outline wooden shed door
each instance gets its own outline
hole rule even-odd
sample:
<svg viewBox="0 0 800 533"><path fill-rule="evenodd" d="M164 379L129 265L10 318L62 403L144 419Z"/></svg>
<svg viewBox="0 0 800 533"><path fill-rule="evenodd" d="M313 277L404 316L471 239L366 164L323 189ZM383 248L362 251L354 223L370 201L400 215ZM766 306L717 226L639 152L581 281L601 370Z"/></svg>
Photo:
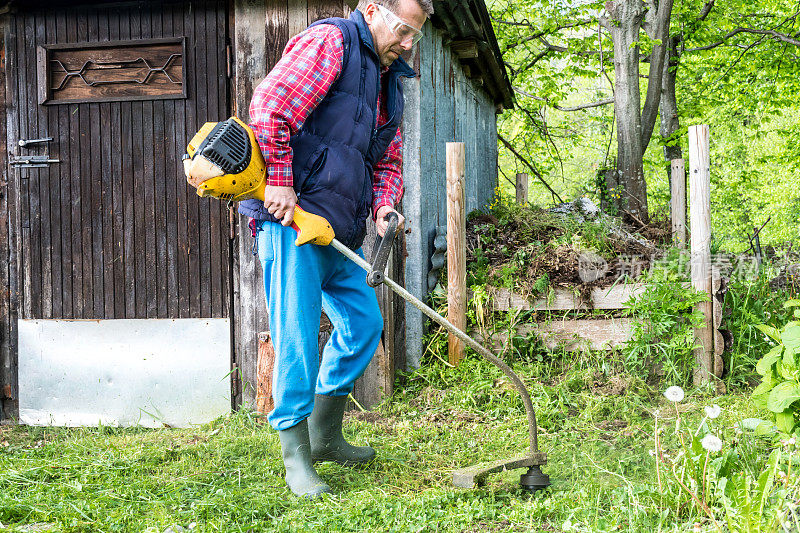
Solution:
<svg viewBox="0 0 800 533"><path fill-rule="evenodd" d="M19 318L73 318L78 319L228 317L230 305L230 216L222 202L198 198L184 180L180 158L187 142L202 123L228 117L228 81L226 61L226 3L217 1L172 3L136 3L23 10L12 15L6 37L9 171L17 273Z"/></svg>

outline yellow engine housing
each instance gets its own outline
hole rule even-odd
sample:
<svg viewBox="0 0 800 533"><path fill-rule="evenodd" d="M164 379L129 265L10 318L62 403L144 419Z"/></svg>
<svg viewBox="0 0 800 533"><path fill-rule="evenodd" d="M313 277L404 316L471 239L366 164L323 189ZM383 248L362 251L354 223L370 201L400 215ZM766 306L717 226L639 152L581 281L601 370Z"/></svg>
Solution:
<svg viewBox="0 0 800 533"><path fill-rule="evenodd" d="M234 202L250 199L264 200L264 190L266 182L266 164L252 129L237 117L233 117L223 122L206 122L188 143L184 158L193 160L198 157L204 157L227 173L208 179L197 186L197 195L203 197L207 196Z"/></svg>

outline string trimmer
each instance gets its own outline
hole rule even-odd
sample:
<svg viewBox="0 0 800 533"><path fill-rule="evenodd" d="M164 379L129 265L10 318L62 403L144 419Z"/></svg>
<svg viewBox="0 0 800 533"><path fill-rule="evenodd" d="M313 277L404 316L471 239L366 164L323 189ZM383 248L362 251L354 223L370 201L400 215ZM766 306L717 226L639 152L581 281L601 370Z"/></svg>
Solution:
<svg viewBox="0 0 800 533"><path fill-rule="evenodd" d="M308 243L332 246L367 272L367 282L372 288L382 283L461 340L502 371L513 384L522 399L528 419L529 449L525 455L478 465L455 471L452 481L456 487L471 488L483 482L490 473L527 467L527 472L519 477L522 488L532 491L550 486L549 477L541 471L541 466L546 464L546 454L539 451L536 419L529 393L518 375L504 362L384 274L389 253L398 228L397 214L391 213L388 218L388 227L378 246L372 265L335 238L333 229L323 217L304 211L298 205L295 209L292 226L299 234L294 244L298 246ZM189 143L184 160L184 167L188 182L197 188L197 194L202 197L209 196L223 200L236 201L254 198L263 201L266 176L266 166L252 130L243 122L234 117L223 122L205 124Z"/></svg>

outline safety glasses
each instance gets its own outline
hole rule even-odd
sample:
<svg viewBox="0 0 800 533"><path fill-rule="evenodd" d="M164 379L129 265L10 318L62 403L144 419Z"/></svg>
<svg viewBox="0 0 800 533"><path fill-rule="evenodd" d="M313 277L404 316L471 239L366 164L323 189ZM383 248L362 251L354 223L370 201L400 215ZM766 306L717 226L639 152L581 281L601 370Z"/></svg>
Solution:
<svg viewBox="0 0 800 533"><path fill-rule="evenodd" d="M379 4L375 4L381 14L384 21L392 33L404 43L410 41L412 45L416 44L422 37L422 31L406 23L391 11L387 8Z"/></svg>

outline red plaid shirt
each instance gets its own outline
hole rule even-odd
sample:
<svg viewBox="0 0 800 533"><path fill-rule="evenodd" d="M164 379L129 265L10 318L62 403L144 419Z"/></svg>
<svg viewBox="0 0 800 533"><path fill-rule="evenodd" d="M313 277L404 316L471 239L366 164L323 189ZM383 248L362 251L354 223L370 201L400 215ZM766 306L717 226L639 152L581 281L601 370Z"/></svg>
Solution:
<svg viewBox="0 0 800 533"><path fill-rule="evenodd" d="M277 186L292 186L292 150L289 143L290 136L299 130L310 113L322 100L341 72L343 59L343 39L341 31L334 25L320 24L306 30L289 40L279 61L263 81L255 89L249 110L252 128L267 163L267 184ZM402 136L399 128L381 160L374 166L373 185L373 214L383 205L394 206L401 198L403 191L401 171L402 159ZM378 100L379 111L376 126L384 124L388 118L382 90Z"/></svg>

